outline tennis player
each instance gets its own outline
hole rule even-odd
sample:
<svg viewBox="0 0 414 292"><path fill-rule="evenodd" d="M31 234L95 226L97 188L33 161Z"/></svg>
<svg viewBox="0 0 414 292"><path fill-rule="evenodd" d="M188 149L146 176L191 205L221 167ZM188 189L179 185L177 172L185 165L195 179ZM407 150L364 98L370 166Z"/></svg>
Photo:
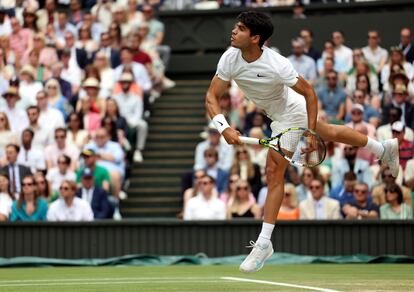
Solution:
<svg viewBox="0 0 414 292"><path fill-rule="evenodd" d="M296 72L291 64L287 59L276 52L264 46L265 41L273 34L273 27L270 17L264 13L250 11L241 13L237 18L237 22L231 34L231 47L224 53L219 61L216 73L212 80L206 96L206 105L209 116L213 119L215 126L229 144L241 144L239 137L240 133L230 127L224 116L220 112L218 100L226 91L231 80L235 81L246 97L252 101L271 118L272 137L276 135L283 130L292 127L303 127L313 130L326 141L338 142L360 147L364 147L374 153L384 164L388 165L394 177L398 176L399 160L398 145L396 139L387 140L381 143L345 126L328 124L317 121L318 105L318 100L313 87ZM261 231L256 242L251 242L252 250L240 266L240 271L248 273L255 272L261 269L266 261L273 253L271 237L284 194L284 174L289 162L275 151L269 151L266 164L268 192L264 208L264 220ZM307 141L310 146L313 141Z"/></svg>

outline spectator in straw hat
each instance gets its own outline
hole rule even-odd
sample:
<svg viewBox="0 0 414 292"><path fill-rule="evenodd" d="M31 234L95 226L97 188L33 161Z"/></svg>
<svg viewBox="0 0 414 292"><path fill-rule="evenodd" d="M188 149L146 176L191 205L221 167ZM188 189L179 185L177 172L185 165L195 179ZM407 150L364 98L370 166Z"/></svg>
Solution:
<svg viewBox="0 0 414 292"><path fill-rule="evenodd" d="M12 132L18 137L23 129L24 129L29 125L29 121L26 112L22 109L15 106L20 98L18 93L18 89L15 87L9 87L7 91L3 93L3 97L6 101L6 105L2 108L0 110L6 113Z"/></svg>
<svg viewBox="0 0 414 292"><path fill-rule="evenodd" d="M43 89L42 83L35 80L35 69L30 65L26 65L20 70L20 74L19 94L21 98L18 103L17 106L23 109L25 109L29 106L36 104L36 93Z"/></svg>
<svg viewBox="0 0 414 292"><path fill-rule="evenodd" d="M89 77L84 81L82 85L83 89L86 93L86 94L81 96L81 100L87 99L90 101L91 105L91 111L100 114L101 116L104 114L105 110L105 99L100 96L100 84L99 80L93 77ZM78 104L77 107L78 109Z"/></svg>

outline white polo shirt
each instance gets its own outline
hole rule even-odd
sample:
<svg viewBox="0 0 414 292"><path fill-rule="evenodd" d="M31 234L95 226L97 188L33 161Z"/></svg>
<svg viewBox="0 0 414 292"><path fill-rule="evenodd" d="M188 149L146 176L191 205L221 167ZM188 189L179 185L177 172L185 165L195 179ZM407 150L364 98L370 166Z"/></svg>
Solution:
<svg viewBox="0 0 414 292"><path fill-rule="evenodd" d="M303 96L296 94L290 94L295 91L288 89L297 83L298 74L289 60L271 49L264 47L262 54L256 61L248 63L244 60L242 56L241 50L231 47L222 55L218 64L216 73L219 78L225 81L234 80L239 87L244 93L247 98L251 100L273 120L277 120L282 115L288 113L306 113L306 102Z"/></svg>
<svg viewBox="0 0 414 292"><path fill-rule="evenodd" d="M64 198L60 198L51 204L48 211L47 216L47 221L92 221L94 218L93 212L89 204L85 201L75 196L73 201L72 206L68 207L63 199Z"/></svg>
<svg viewBox="0 0 414 292"><path fill-rule="evenodd" d="M222 220L226 219L226 211L225 204L219 199L215 196L213 196L208 200L201 194L195 197L191 198L188 202L184 212L184 220Z"/></svg>

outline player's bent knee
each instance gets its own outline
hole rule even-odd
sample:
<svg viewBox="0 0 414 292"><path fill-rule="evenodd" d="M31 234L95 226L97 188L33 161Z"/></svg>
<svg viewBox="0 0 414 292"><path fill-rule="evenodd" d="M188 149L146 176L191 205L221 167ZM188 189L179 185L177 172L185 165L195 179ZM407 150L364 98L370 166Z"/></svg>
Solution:
<svg viewBox="0 0 414 292"><path fill-rule="evenodd" d="M277 165L273 165L271 166L267 166L266 169L266 178L268 182L283 181L284 178L285 168L279 167Z"/></svg>

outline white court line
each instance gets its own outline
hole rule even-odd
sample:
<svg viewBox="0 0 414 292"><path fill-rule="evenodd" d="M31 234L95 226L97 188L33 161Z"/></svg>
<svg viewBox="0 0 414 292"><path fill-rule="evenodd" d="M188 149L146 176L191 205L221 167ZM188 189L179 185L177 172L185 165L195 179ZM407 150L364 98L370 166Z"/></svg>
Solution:
<svg viewBox="0 0 414 292"><path fill-rule="evenodd" d="M221 279L226 280L255 283L273 285L277 286L281 286L295 288L311 290L325 292L341 292L337 290L308 286L292 284L277 282L260 280L248 279L244 278L232 277L221 277Z"/></svg>
<svg viewBox="0 0 414 292"><path fill-rule="evenodd" d="M218 279L215 277L122 277L120 278L76 278L70 279L72 278L58 279L33 279L11 280L0 280L0 285L6 283L18 283L35 282L33 283L40 282L70 282L93 281L128 281L133 280L131 281L154 280L205 280L205 279L209 280Z"/></svg>
<svg viewBox="0 0 414 292"><path fill-rule="evenodd" d="M160 283L164 284L185 283L200 283L200 280L178 280L158 281L156 282L148 280L149 281L142 281L136 280L138 281L115 281L83 282L66 282L44 283L22 283L4 284L0 284L0 287L27 287L32 286L30 287L37 286L55 286L84 285L104 285L127 284L151 284ZM215 280L203 280L202 284L203 283L226 283L218 279Z"/></svg>

